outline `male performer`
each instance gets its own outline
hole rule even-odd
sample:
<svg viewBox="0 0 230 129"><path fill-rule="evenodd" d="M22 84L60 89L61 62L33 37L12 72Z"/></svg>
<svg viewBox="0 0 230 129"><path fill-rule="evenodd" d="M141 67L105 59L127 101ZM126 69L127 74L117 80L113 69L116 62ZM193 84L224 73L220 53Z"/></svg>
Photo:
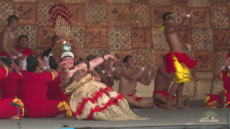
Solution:
<svg viewBox="0 0 230 129"><path fill-rule="evenodd" d="M153 97L136 97L135 94L135 90L137 83L137 81L141 82L142 84L149 85L151 82L151 67L149 64L145 63L139 72L135 72L134 69L135 64L132 56L128 55L124 58L124 60L123 61L126 67L126 69L123 69L121 73L119 88L119 93L124 95L126 98L128 102L131 107L144 107L142 108L154 107ZM145 70L146 68L148 72L148 73L147 77L143 75L143 73Z"/></svg>
<svg viewBox="0 0 230 129"><path fill-rule="evenodd" d="M100 71L99 69L98 72L101 78L101 82L105 83L108 86L112 88L114 84L114 79L120 79L120 73L118 73L115 71L117 66L123 62L123 60L122 59L118 60L115 62L114 63L112 69L111 66L111 62L112 61L108 60L103 63L102 63Z"/></svg>
<svg viewBox="0 0 230 129"><path fill-rule="evenodd" d="M225 103L227 108L230 108L229 101L230 103L230 86L229 88L230 84L230 57L228 57L225 61L223 66L221 67L215 72L214 77L218 77L219 79L223 81L223 85L224 89L221 92L226 99L226 102ZM223 101L221 97L219 95L215 94L208 94L205 98L204 104L205 102L205 107L210 108L214 108L218 107L219 108L223 107Z"/></svg>
<svg viewBox="0 0 230 129"><path fill-rule="evenodd" d="M165 64L166 62L166 71L170 74L172 71L174 74L174 83L170 89L169 92L167 100L165 106L166 109L174 109L172 106L172 99L174 94L177 93L177 100L176 105L175 107L179 109L188 109L186 106L182 105L182 95L184 82L186 82L191 81L192 77L191 72L190 74L189 68L193 69L193 68L197 63L197 61L194 61L187 56L183 51L182 45L177 35L177 32L182 30L186 30L188 26L189 20L189 18L192 13L191 11L189 15L182 11L181 15L183 19L182 23L178 25L175 25L173 13L171 12L167 12L163 14L163 20L164 22L161 27L164 29L164 33L166 38L166 40L170 48L171 52L166 55Z"/></svg>
<svg viewBox="0 0 230 129"><path fill-rule="evenodd" d="M16 47L16 50L26 56L34 55L34 53L28 46L28 41L29 39L27 35L21 35L20 37L19 35L18 41L18 45L20 46Z"/></svg>
<svg viewBox="0 0 230 129"><path fill-rule="evenodd" d="M170 86L173 79L173 74L168 74L165 70L165 64L164 66L160 66L157 71L155 82L153 96L154 101L158 107L159 106L165 104L167 100L168 95L168 91ZM182 95L182 102L186 107L186 104L189 98L187 95ZM174 95L173 98L172 105L176 105L176 98ZM164 62L166 56L164 56L163 59Z"/></svg>
<svg viewBox="0 0 230 129"><path fill-rule="evenodd" d="M16 50L14 44L14 38L15 38L13 34L13 30L14 31L17 29L18 25L18 21L19 21L18 17L17 17L13 15L11 16L9 16L8 21L8 25L0 34L0 58L1 56L12 57L16 58L19 57L23 57L23 55Z"/></svg>

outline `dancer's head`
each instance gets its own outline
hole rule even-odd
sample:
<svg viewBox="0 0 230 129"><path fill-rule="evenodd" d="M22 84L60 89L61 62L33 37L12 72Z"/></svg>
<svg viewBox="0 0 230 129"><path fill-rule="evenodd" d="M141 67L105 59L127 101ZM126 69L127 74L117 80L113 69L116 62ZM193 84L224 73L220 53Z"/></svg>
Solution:
<svg viewBox="0 0 230 129"><path fill-rule="evenodd" d="M63 61L66 61L69 68L75 67L74 66L74 54L71 52L64 52L61 57L62 62Z"/></svg>
<svg viewBox="0 0 230 129"><path fill-rule="evenodd" d="M2 56L0 59L0 60L6 64L10 69L10 72L14 69L19 66L19 70L23 69L22 68L22 64L19 59L15 59L13 63L13 60L11 58Z"/></svg>
<svg viewBox="0 0 230 129"><path fill-rule="evenodd" d="M26 60L27 62L27 68L28 72L38 72L42 69L39 67L39 62L37 58L38 57L36 57L32 55L30 56L28 56Z"/></svg>
<svg viewBox="0 0 230 129"><path fill-rule="evenodd" d="M13 15L9 16L7 21L9 26L13 28L13 30L16 30L18 27L19 22L19 18L17 16Z"/></svg>
<svg viewBox="0 0 230 129"><path fill-rule="evenodd" d="M167 24L167 26L171 26L175 25L174 18L174 16L172 12L168 12L164 13L162 17L164 22L164 23L161 24L161 29L164 30L164 28Z"/></svg>
<svg viewBox="0 0 230 129"><path fill-rule="evenodd" d="M135 64L133 57L130 55L129 55L125 56L125 58L123 60L124 64L126 67L127 68L134 68Z"/></svg>

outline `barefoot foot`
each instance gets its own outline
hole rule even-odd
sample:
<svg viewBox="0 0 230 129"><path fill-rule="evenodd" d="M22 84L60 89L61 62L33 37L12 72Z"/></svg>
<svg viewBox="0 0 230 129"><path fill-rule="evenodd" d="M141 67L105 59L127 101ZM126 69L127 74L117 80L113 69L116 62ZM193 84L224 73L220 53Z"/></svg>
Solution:
<svg viewBox="0 0 230 129"><path fill-rule="evenodd" d="M174 110L176 108L173 108L171 104L166 104L162 107L165 109L169 109Z"/></svg>
<svg viewBox="0 0 230 129"><path fill-rule="evenodd" d="M175 105L176 109L190 109L188 107L181 105L176 105L176 107Z"/></svg>

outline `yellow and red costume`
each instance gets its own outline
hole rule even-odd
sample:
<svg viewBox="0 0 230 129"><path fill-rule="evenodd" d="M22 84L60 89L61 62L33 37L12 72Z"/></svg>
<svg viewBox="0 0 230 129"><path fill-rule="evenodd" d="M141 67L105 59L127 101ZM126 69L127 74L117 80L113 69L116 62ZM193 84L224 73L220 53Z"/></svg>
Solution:
<svg viewBox="0 0 230 129"><path fill-rule="evenodd" d="M168 92L166 91L155 91L154 89L153 95L156 94L161 94L159 95L166 97L164 98L168 98ZM154 102L156 105L157 106L161 105L155 101ZM175 97L174 95L172 99L176 99L176 95Z"/></svg>
<svg viewBox="0 0 230 129"><path fill-rule="evenodd" d="M19 105L23 106L23 104L20 99L14 98L6 98L8 99L0 99L0 119L4 119L12 117L18 114L17 109L17 107L9 105L10 102L13 102L18 104ZM8 75L8 69L5 67L1 68L0 69L0 80L7 77ZM20 115L20 118L23 118L24 114L24 108L20 107L19 111L21 112ZM19 117L19 116L16 116L16 120ZM0 97L1 98L1 94Z"/></svg>
<svg viewBox="0 0 230 129"><path fill-rule="evenodd" d="M226 98L226 102L225 103L227 108L230 108L230 74L226 71L222 71L221 76L221 78L218 78L223 81L223 84L224 88L221 92L225 97ZM205 103L205 107L210 108L217 108L215 107L217 106L212 103L216 102L220 104L223 104L223 100L222 99L219 95L215 94L209 94L207 95L206 96L204 102Z"/></svg>
<svg viewBox="0 0 230 129"><path fill-rule="evenodd" d="M136 97L136 96L131 94L127 94L128 96L137 101L139 101L143 99L143 97Z"/></svg>
<svg viewBox="0 0 230 129"><path fill-rule="evenodd" d="M188 82L192 80L192 76L189 70L189 69L193 69L195 65L197 65L198 60L193 60L189 58L187 54L178 52L171 52L167 54L165 60L166 67L166 71L170 74L170 73L174 73L174 83L179 83Z"/></svg>

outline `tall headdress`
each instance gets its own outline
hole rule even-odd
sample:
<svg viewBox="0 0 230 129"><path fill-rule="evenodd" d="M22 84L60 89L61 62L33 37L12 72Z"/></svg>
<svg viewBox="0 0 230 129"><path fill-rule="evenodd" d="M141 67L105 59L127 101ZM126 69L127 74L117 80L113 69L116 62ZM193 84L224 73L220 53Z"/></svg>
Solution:
<svg viewBox="0 0 230 129"><path fill-rule="evenodd" d="M71 35L71 29L70 27L71 23L70 18L71 20L71 15L69 12L68 8L64 4L58 3L60 4L54 4L51 8L48 13L49 13L51 18L50 19L51 24L55 31L59 39L54 45L53 50L52 48L52 53L56 62L59 63L61 62L62 58L69 56L70 57L74 58L75 62L78 60L81 55L80 48L76 42L75 38L72 38Z"/></svg>

